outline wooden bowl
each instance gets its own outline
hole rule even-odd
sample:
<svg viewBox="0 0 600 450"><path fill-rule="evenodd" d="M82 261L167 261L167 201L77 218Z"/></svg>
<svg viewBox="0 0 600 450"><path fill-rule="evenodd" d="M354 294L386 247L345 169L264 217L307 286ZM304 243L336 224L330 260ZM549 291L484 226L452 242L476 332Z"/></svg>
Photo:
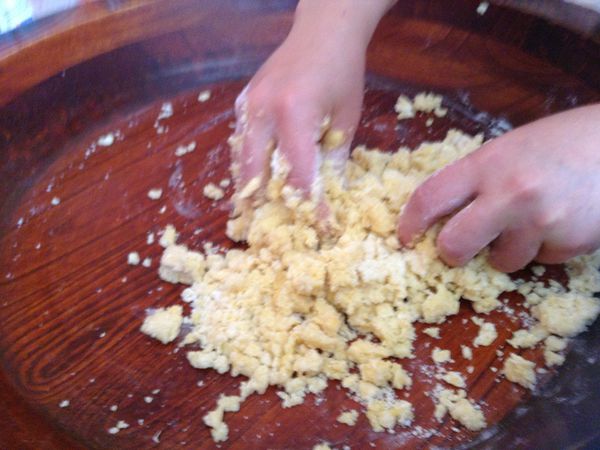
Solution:
<svg viewBox="0 0 600 450"><path fill-rule="evenodd" d="M223 231L228 212L227 202L212 203L200 194L205 183L228 177L227 137L231 132L233 100L253 72L283 38L291 24L294 1L141 1L93 2L0 37L0 448L214 448L201 418L214 404L219 392L233 392L241 380L191 368L175 345L163 346L138 332L146 309L176 303L182 287L162 283L155 274L161 248L146 243L147 235L173 222L181 232L181 241L199 249L206 240L230 248ZM442 137L450 126L491 135L550 113L600 100L600 47L592 37L599 17L578 7L553 1L529 3L573 31L495 3L481 16L474 1L421 0L401 3L381 22L368 53L369 74L364 114L355 142L388 149ZM433 381L416 369L426 367L433 340L419 340L416 359L407 364L417 373L410 397L417 411L417 424L433 431L430 436L398 429L396 434L372 433L364 416L353 429L334 421L342 408L355 405L331 382L324 400L309 398L304 406L283 410L272 388L263 396L250 397L240 412L229 416L230 438L221 448L309 448L321 441L358 448L425 447L433 446L549 448L598 444L598 427L600 324L576 340L565 364L533 397L489 369L502 366L497 353L519 323L496 312L491 315L499 330L498 346L476 349L474 373L468 376L469 394L481 403L491 427L478 436L461 429L449 418L440 424L430 418L433 407L425 392ZM448 117L427 128L423 118L397 126L392 108L400 92L415 93L425 88L445 95L451 109ZM442 330L444 345L455 352L463 339L472 339L476 327L461 322L471 314L466 305ZM131 250L153 259L151 269L125 263ZM197 150L181 159L174 155L175 147L196 140ZM173 102L174 116L156 121L162 102ZM165 192L157 202L147 198L148 189L157 187ZM106 432L121 419L130 425L115 435ZM116 140L109 146L98 145L99 137L112 132ZM209 101L199 103L197 94L206 88L213 92ZM520 298L506 294L505 300L518 310ZM528 350L521 353L539 359L539 350ZM549 274L561 278L561 269L554 267Z"/></svg>

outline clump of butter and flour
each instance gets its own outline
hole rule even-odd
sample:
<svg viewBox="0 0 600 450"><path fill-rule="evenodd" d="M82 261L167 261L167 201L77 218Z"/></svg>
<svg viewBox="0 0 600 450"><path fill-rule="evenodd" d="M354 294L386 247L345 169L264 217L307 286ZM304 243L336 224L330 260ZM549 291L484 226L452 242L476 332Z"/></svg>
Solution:
<svg viewBox="0 0 600 450"><path fill-rule="evenodd" d="M252 394L263 394L269 386L277 386L284 409L302 403L307 394L323 392L330 380L335 380L364 405L366 415L374 431L393 431L397 426L408 427L414 419L413 405L398 396L411 388L412 379L399 360L413 357L414 322L438 324L458 312L461 299L471 302L475 312L485 314L501 306L498 297L501 292L520 290L538 321L534 328L515 333L512 346L524 349L546 340L549 364L560 363L564 339L582 331L598 316L600 305L592 294L600 289L597 270L600 264L598 255L580 257L566 265L571 279L569 287L513 280L489 266L483 253L461 268L449 268L439 259L434 242L438 229L431 229L412 249L400 248L395 233L396 218L414 189L431 173L477 149L483 140L451 129L443 141L424 143L412 152L405 147L392 154L359 147L354 150L343 179L324 169L322 175L323 191L330 214L327 234L319 230L314 205L285 185L285 167L273 175L265 191L265 202L227 224L228 237L248 242L247 250L234 249L222 254L196 252L176 243L176 232L169 226L160 242L166 246L159 271L162 280L190 285L181 295L194 308L190 317L183 320L192 326L180 344L188 346L187 358L193 367L248 377L240 386L239 395L220 396L215 409L203 417L216 442L228 439L224 413L238 411L242 402ZM448 371L431 397L436 404L435 417L440 421L447 414L471 430L479 430L487 426L483 411L468 396L462 374ZM525 358L510 358L503 371L508 379L532 388L536 375ZM181 310L170 310L158 320L149 316L142 331L165 342L173 339L173 328L164 321ZM496 337L494 325L477 319L482 331L475 345L489 345ZM153 329L153 324L166 327L168 331ZM471 354L466 346L462 354Z"/></svg>

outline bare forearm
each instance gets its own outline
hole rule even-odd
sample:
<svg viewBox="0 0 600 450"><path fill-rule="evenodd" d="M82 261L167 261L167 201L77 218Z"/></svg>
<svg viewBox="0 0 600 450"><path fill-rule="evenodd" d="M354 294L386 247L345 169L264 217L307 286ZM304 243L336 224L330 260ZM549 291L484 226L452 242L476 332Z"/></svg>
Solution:
<svg viewBox="0 0 600 450"><path fill-rule="evenodd" d="M295 16L294 26L292 30L293 33L300 33L307 37L312 36L316 39L324 38L329 40L337 38L348 40L348 45L362 45L365 49L378 23L382 17L397 0L301 0L298 5Z"/></svg>

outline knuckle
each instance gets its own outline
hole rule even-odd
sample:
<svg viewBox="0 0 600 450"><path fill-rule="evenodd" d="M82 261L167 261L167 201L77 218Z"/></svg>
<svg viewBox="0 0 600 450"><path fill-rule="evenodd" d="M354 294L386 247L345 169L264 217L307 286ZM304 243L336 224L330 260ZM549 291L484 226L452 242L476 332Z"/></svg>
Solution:
<svg viewBox="0 0 600 450"><path fill-rule="evenodd" d="M556 227L560 223L562 219L562 215L558 209L552 209L546 208L542 210L533 214L532 220L532 224L535 229L540 230L548 230Z"/></svg>
<svg viewBox="0 0 600 450"><path fill-rule="evenodd" d="M298 108L302 100L296 89L287 88L280 93L277 97L274 102L274 108L276 113L282 120L286 120L293 116Z"/></svg>
<svg viewBox="0 0 600 450"><path fill-rule="evenodd" d="M448 233L442 231L439 235L437 241L437 247L441 258L448 264L452 266L456 266L464 264L464 253L462 249L456 244L456 240Z"/></svg>
<svg viewBox="0 0 600 450"><path fill-rule="evenodd" d="M540 179L534 175L530 174L514 174L516 175L510 176L506 188L512 195L513 201L519 204L528 204L536 202L540 199L542 191L543 185Z"/></svg>
<svg viewBox="0 0 600 450"><path fill-rule="evenodd" d="M267 104L268 104L269 100L268 90L267 92L262 86L263 85L259 85L248 91L247 96L247 107L249 111L255 111Z"/></svg>

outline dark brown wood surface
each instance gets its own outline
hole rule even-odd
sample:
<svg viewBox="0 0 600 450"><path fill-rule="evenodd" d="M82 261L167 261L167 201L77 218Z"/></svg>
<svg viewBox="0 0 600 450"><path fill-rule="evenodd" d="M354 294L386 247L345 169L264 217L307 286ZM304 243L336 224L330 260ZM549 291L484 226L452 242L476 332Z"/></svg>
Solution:
<svg viewBox="0 0 600 450"><path fill-rule="evenodd" d="M146 234L173 222L181 232L181 241L198 250L207 241L230 247L223 233L228 211L227 201L213 203L200 194L205 183L227 177L228 155L226 140L231 131L233 100L249 76L283 36L290 22L290 3L277 1L260 9L223 6L220 20L181 23L181 30L150 38L132 21L132 36L105 49L117 49L89 60L24 93L27 83L10 85L10 101L0 111L0 448L214 448L202 419L221 392L234 393L241 379L191 368L176 345L163 346L138 332L147 308L176 304L182 287L160 282L156 271L161 248L146 244ZM476 2L460 2L450 12L443 2L425 1L399 5L382 23L368 52L370 73L363 117L355 141L387 150L443 137L450 126L488 134L502 125L499 115L516 125L553 112L600 99L599 48L540 20L494 7L482 18L475 13ZM323 399L308 398L304 406L283 410L273 389L244 403L239 413L226 415L231 437L221 448L309 448L323 440L337 447L368 448L450 446L469 442L475 435L460 429L449 419L438 425L431 417L434 406L425 394L434 382L429 372L431 347L435 345L451 349L456 361L448 367L465 371L458 345L475 337L476 325L462 320L472 314L467 303L442 329L442 343L425 336L416 343L417 358L404 363L415 376L408 398L415 406L417 424L436 433L427 439L398 428L396 435L372 433L364 416L353 429L334 421L341 410L354 405L332 382ZM481 402L489 424L499 421L528 395L522 389L501 379L489 368L502 366L496 350L508 350L504 342L521 322L497 312L490 314L500 333L495 346L475 349L474 373L467 376L470 396ZM400 92L413 94L425 88L446 94L451 110L449 116L425 128L425 117L397 124L392 105ZM44 61L62 69L101 53L93 49L75 59L48 60L39 54L49 48L40 42L27 47L31 70L41 70L38 81L52 73L41 66ZM163 101L173 102L174 116L162 121L169 131L158 135L154 123ZM125 259L131 250L152 258L152 268L128 266ZM102 134L118 131L118 139L110 147L91 146ZM181 158L174 157L175 147L196 140L197 150ZM122 419L131 426L114 436L106 431ZM156 186L165 190L160 201L151 201L145 193ZM199 91L209 88L212 98L204 104L196 100ZM10 68L10 56L0 61L4 78ZM505 300L518 311L519 297L506 295ZM540 359L538 350L524 351L525 356ZM560 267L549 273L561 280ZM65 409L58 406L63 399L71 402ZM137 42L117 50L124 42Z"/></svg>

